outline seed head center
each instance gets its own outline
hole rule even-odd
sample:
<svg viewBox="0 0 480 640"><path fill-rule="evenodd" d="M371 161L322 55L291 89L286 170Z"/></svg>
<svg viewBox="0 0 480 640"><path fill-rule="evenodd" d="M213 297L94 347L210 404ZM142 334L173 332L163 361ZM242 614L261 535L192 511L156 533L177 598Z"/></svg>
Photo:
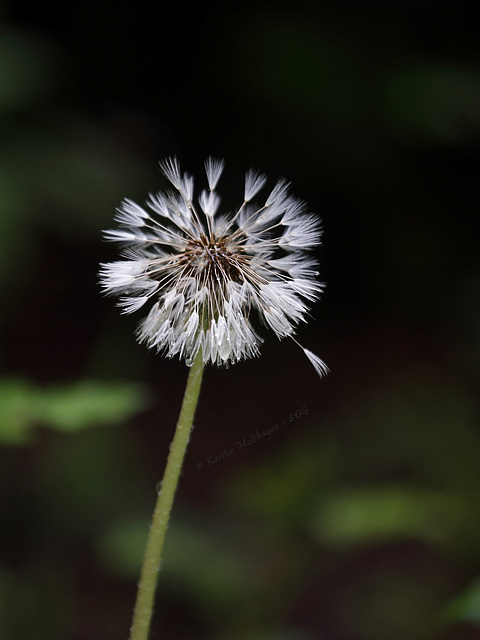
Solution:
<svg viewBox="0 0 480 640"><path fill-rule="evenodd" d="M185 250L183 260L186 265L188 275L201 275L202 279L221 280L233 280L239 282L243 281L242 266L247 261L241 247L237 245L229 246L228 238L225 236L218 236L213 235L209 236L202 234L199 238L190 240Z"/></svg>

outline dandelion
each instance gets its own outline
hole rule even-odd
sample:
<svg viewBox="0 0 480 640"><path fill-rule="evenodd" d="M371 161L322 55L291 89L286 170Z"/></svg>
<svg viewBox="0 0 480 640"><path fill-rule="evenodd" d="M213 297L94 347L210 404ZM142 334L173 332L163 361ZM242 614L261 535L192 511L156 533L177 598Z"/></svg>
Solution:
<svg viewBox="0 0 480 640"><path fill-rule="evenodd" d="M148 640L157 579L165 536L181 469L192 427L205 364L227 365L258 355L262 339L253 323L258 320L280 338L290 337L298 344L294 336L297 326L306 319L309 305L318 299L323 287L317 279L316 263L310 252L320 241L321 232L318 219L307 211L305 203L289 193L289 184L283 180L278 181L261 206L253 201L266 184L265 175L251 170L246 174L242 204L231 214L220 213L221 201L216 189L223 170L223 161L210 158L205 163L207 186L194 202L194 182L192 177L181 172L177 159L171 158L161 163L162 172L174 188L166 192L150 195L144 207L126 199L117 211L116 218L120 228L105 232L105 238L122 244L122 260L101 265L100 278L104 293L120 296L119 303L124 313L132 313L147 305L150 309L138 328L138 340L171 358L178 355L190 368L183 402L150 527L135 604L130 640ZM329 369L318 356L299 344L321 378Z"/></svg>
<svg viewBox="0 0 480 640"><path fill-rule="evenodd" d="M223 170L223 161L210 158L205 163L207 186L194 203L194 178L181 172L177 159L166 159L160 166L175 190L151 195L143 208L129 199L123 202L115 217L121 228L105 232L105 238L122 243L124 260L101 265L100 275L104 293L121 295L119 303L125 313L132 313L149 304L151 308L139 327L137 339L169 357L180 356L190 367L199 353L205 364L225 365L258 355L262 339L252 323L255 311L261 323L271 329L279 338L292 337L299 323L305 320L309 305L319 297L323 287L317 280L316 262L308 253L320 242L321 231L318 218L307 212L305 203L290 194L288 183L280 179L261 206L253 201L266 184L265 176L252 170L246 173L243 202L231 216L219 213L221 199L215 191ZM316 355L301 347L321 377L329 370Z"/></svg>

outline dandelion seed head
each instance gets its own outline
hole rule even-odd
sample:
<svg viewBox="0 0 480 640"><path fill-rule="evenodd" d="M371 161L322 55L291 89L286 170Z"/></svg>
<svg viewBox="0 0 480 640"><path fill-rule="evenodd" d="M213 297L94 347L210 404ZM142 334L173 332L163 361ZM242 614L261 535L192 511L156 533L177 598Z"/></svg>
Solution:
<svg viewBox="0 0 480 640"><path fill-rule="evenodd" d="M258 355L262 339L252 324L252 312L280 338L293 337L299 323L305 321L309 304L319 297L324 286L317 280L317 264L309 252L320 242L321 231L318 217L306 212L306 203L290 195L288 182L279 180L261 205L254 201L267 182L264 175L251 170L246 173L242 204L230 215L220 212L221 199L216 191L224 166L223 160L208 158L205 164L207 188L201 191L195 203L193 177L181 172L177 158L168 158L159 165L174 189L151 195L143 207L126 198L114 216L120 228L104 232L105 239L121 243L123 260L101 265L100 280L104 293L120 296L119 304L124 313L132 313L148 304L150 308L138 329L138 340L170 357L179 356L190 365L200 352L205 363L225 365ZM320 376L328 370L318 357L303 349Z"/></svg>

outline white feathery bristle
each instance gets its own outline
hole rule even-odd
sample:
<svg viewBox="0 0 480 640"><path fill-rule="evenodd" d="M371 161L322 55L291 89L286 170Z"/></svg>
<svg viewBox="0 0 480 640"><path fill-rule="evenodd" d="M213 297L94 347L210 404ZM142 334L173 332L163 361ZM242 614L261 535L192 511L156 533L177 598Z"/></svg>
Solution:
<svg viewBox="0 0 480 640"><path fill-rule="evenodd" d="M175 188L180 189L181 185L181 180L180 169L178 161L176 157L171 157L165 159L159 163L163 174L171 183Z"/></svg>
<svg viewBox="0 0 480 640"><path fill-rule="evenodd" d="M220 197L213 190L207 191L205 190L201 192L198 200L201 208L206 215L213 217L217 210L219 206L220 202Z"/></svg>
<svg viewBox="0 0 480 640"><path fill-rule="evenodd" d="M284 203L288 197L289 183L285 179L281 178L276 184L273 189L266 201L265 206L269 207L273 205L273 204Z"/></svg>
<svg viewBox="0 0 480 640"><path fill-rule="evenodd" d="M307 349L302 347L305 354L315 369L320 378L323 377L329 373L329 369L327 365L317 356Z"/></svg>
<svg viewBox="0 0 480 640"><path fill-rule="evenodd" d="M212 192L216 187L219 179L223 171L224 167L224 159L217 159L210 157L205 161L205 167L209 188Z"/></svg>
<svg viewBox="0 0 480 640"><path fill-rule="evenodd" d="M247 203L250 200L261 190L264 185L266 181L266 176L258 172L253 170L249 170L246 174L245 183L244 198Z"/></svg>

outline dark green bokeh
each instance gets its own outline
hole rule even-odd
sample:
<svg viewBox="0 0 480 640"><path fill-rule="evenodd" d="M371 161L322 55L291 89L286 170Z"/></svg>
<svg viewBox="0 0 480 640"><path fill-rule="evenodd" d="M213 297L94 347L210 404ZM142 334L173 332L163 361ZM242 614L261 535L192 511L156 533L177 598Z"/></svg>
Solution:
<svg viewBox="0 0 480 640"><path fill-rule="evenodd" d="M196 175L208 154L227 158L222 193L232 206L242 195L242 172L254 166L274 179L282 174L323 218L324 245L318 253L327 290L298 334L300 341L326 361L333 372L321 383L296 345L267 335L261 358L224 370L208 370L165 549L152 637L196 640L471 640L480 635L480 426L479 422L480 318L479 202L480 198L480 12L474 2L203 3L189 8L101 0L57 7L6 4L0 35L0 280L3 349L0 355L0 639L5 640L93 640L127 638L144 542L186 380L185 365L150 354L132 337L138 318L120 317L112 301L101 298L97 281L98 262L115 259L115 248L101 242L101 230L112 226L114 209L125 196L139 201L164 186L156 162L173 153Z"/></svg>

